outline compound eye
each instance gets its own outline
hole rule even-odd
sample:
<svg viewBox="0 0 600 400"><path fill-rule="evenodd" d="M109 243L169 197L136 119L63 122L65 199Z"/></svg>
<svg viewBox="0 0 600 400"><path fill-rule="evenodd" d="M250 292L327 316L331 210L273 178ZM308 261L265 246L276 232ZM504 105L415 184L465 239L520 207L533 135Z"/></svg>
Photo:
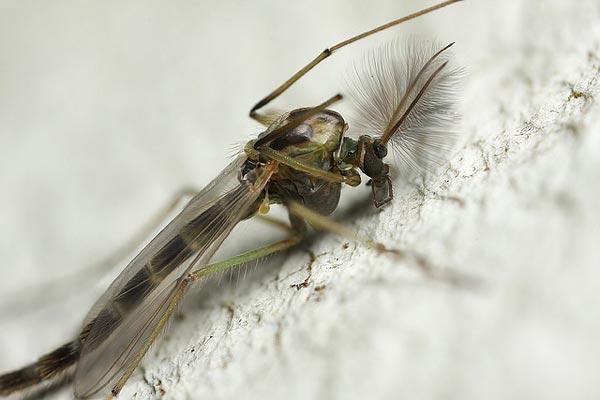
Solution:
<svg viewBox="0 0 600 400"><path fill-rule="evenodd" d="M373 143L373 149L375 154L378 158L382 159L386 157L388 153L387 146L384 144L378 139L376 139Z"/></svg>

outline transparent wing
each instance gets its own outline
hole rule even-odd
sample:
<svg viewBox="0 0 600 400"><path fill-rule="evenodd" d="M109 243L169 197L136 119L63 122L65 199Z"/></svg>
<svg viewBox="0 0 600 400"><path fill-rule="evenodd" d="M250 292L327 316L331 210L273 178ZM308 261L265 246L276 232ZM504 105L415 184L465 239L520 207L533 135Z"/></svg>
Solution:
<svg viewBox="0 0 600 400"><path fill-rule="evenodd" d="M74 383L75 394L79 399L109 394L137 365L150 344L163 326L182 293L183 278L192 269L206 264L237 223L249 212L251 207L258 199L274 168L271 164L260 168L240 182L238 176L246 158L242 155L235 160L185 207L133 260L116 279L94 306L86 318L81 336L82 350L75 374Z"/></svg>

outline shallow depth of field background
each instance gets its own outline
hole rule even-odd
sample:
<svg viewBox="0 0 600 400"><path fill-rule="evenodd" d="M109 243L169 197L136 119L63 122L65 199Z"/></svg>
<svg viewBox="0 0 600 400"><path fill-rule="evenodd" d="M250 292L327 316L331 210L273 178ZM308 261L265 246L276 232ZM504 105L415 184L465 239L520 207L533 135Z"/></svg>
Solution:
<svg viewBox="0 0 600 400"><path fill-rule="evenodd" d="M313 243L310 250L319 255L309 276L307 252L299 250L261 270L254 268L192 295L160 345L154 347L123 393L123 399L360 398L471 399L528 399L599 398L600 349L599 280L600 113L595 102L600 66L600 7L596 1L542 0L469 0L378 35L334 55L272 104L282 110L317 104L341 90L352 62L368 49L395 38L426 37L445 43L455 41L455 57L467 69L461 104L464 136L451 163L419 187L399 186L394 204L379 213L369 210L345 222L388 245L416 250L441 269L454 268L482 280L478 290L456 288L428 279L406 265L328 235ZM90 305L114 275L98 273L93 267L128 239L183 185L203 186L227 164L232 147L260 132L260 127L246 116L250 107L328 45L434 3L414 0L247 2L170 1L46 2L0 0L0 363L0 371L20 366L73 337ZM237 250L261 243L262 227L244 227L254 234L241 235L228 247ZM70 399L70 388L54 394L53 399ZM308 279L300 291L290 286ZM369 194L363 186L354 198Z"/></svg>

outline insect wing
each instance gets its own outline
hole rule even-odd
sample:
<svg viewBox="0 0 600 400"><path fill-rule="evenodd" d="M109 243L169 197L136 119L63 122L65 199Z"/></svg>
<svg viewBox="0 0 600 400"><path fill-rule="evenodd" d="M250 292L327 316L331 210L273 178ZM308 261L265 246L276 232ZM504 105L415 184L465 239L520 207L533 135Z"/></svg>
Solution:
<svg viewBox="0 0 600 400"><path fill-rule="evenodd" d="M151 343L164 325L170 313L182 294L183 277L192 269L206 264L237 223L245 216L251 206L259 197L273 170L269 167L257 169L254 182L238 180L238 175L246 158L241 156L235 160L185 207L131 262L116 279L94 306L86 319L81 336L82 350L75 374L74 383L75 395L79 398L107 395L135 368Z"/></svg>

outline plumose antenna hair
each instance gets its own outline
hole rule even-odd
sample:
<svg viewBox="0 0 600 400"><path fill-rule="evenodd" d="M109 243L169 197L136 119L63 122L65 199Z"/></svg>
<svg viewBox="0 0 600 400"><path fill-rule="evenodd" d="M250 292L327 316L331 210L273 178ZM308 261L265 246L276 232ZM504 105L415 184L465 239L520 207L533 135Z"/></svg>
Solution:
<svg viewBox="0 0 600 400"><path fill-rule="evenodd" d="M451 63L451 57L449 49L454 43L444 46L434 41L421 40L414 38L407 41L395 40L368 53L361 62L354 65L353 75L349 81L349 92L354 110L355 117L352 124L354 131L380 138L383 144L390 143L395 156L401 177L406 178L423 175L435 169L448 160L458 137L456 129L458 121L456 102L462 70Z"/></svg>

